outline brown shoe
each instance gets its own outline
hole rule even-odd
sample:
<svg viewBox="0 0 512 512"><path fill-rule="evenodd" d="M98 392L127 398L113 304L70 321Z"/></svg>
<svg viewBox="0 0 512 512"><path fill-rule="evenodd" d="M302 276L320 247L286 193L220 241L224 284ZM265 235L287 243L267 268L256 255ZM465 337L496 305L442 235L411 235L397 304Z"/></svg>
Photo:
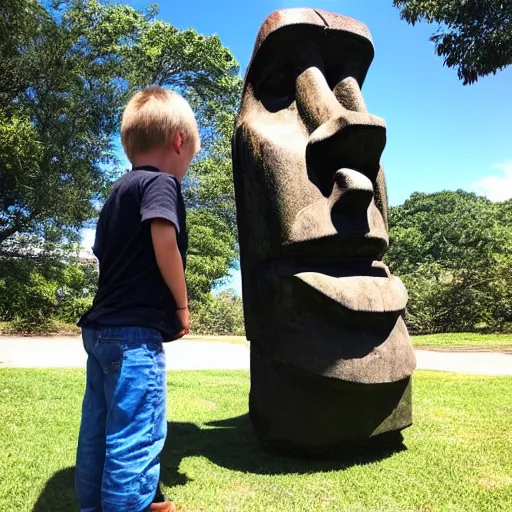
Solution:
<svg viewBox="0 0 512 512"><path fill-rule="evenodd" d="M163 502L151 503L149 510L152 512L177 512L177 509L174 503L170 501L165 501Z"/></svg>

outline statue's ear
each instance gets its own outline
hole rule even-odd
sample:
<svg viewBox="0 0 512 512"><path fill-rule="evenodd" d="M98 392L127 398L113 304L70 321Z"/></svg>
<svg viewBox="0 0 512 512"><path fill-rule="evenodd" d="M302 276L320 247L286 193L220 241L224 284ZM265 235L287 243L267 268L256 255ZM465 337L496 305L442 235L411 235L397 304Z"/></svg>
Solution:
<svg viewBox="0 0 512 512"><path fill-rule="evenodd" d="M379 170L377 174L374 189L374 200L376 205L378 209L381 213L387 230L389 229L388 224L388 204L387 189L383 165L380 165Z"/></svg>

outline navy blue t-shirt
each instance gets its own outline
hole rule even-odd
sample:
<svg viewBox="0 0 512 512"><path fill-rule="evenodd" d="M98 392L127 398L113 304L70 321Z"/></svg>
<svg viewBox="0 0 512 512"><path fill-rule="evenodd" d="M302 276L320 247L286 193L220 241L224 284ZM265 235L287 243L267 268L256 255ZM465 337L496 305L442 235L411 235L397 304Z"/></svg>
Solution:
<svg viewBox="0 0 512 512"><path fill-rule="evenodd" d="M99 217L93 251L99 262L99 278L98 289L91 308L79 321L78 326L95 328L105 326L137 326L154 328L161 332L165 341L171 340L179 330L176 318L176 303L158 268L151 238L150 221L157 218L166 219L176 226L178 247L185 267L188 244L185 207L178 179L153 167L134 168L117 181L104 205Z"/></svg>

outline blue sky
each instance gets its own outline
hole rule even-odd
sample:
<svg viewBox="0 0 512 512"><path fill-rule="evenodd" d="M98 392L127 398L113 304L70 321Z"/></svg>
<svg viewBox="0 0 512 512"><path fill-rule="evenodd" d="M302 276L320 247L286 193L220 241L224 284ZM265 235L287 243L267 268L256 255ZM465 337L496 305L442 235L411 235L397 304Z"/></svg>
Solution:
<svg viewBox="0 0 512 512"><path fill-rule="evenodd" d="M400 19L398 10L392 7L392 0L279 0L188 0L184 2L167 1L160 3L160 18L182 29L192 27L205 34L217 33L224 45L230 49L240 63L243 74L249 61L257 32L264 19L276 9L291 7L312 7L325 9L355 18L366 24L371 31L376 50L375 57L362 90L370 112L386 119L388 141L383 157L387 180L390 205L401 204L413 191L430 192L462 188L484 194L494 200L502 200L512 197L512 67L469 86L462 86L454 70L444 67L442 59L435 55L433 44L427 40L436 27L425 25L410 26ZM153 2L133 0L124 2L139 8ZM83 245L90 246L93 234L87 231ZM239 276L235 275L232 286L239 291Z"/></svg>

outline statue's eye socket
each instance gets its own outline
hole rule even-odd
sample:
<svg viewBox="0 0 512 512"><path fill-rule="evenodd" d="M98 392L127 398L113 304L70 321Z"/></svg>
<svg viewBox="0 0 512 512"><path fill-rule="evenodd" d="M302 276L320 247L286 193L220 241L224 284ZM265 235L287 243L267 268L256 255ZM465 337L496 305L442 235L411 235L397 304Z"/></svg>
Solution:
<svg viewBox="0 0 512 512"><path fill-rule="evenodd" d="M326 71L326 76L331 89L334 89L338 83L349 76L356 77L360 75L360 71L363 66L360 62L354 59L350 61L345 61L330 63Z"/></svg>
<svg viewBox="0 0 512 512"><path fill-rule="evenodd" d="M258 85L258 90L261 95L269 98L280 99L287 99L295 95L295 76L293 72L289 67L284 65L271 69L268 73Z"/></svg>

